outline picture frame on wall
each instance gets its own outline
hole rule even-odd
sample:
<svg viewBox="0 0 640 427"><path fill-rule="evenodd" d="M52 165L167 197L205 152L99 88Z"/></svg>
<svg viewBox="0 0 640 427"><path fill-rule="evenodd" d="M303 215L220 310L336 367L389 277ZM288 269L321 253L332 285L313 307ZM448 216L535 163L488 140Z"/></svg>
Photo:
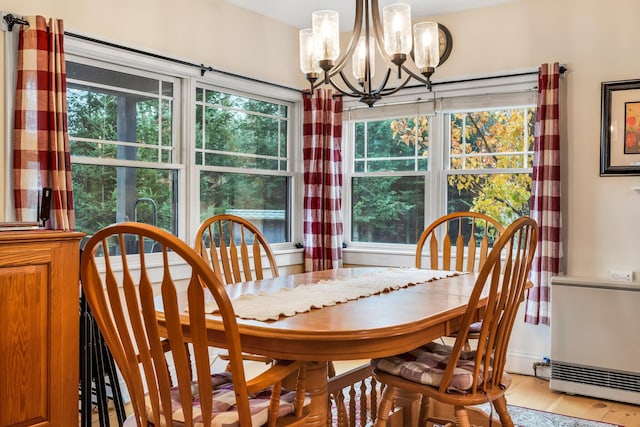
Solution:
<svg viewBox="0 0 640 427"><path fill-rule="evenodd" d="M600 176L613 175L640 175L640 79L619 81L603 82L601 86L601 143Z"/></svg>

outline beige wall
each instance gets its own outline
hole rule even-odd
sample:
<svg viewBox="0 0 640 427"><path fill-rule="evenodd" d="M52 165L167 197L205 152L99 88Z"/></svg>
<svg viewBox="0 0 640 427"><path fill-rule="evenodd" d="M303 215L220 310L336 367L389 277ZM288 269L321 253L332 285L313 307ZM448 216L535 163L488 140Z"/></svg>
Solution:
<svg viewBox="0 0 640 427"><path fill-rule="evenodd" d="M447 63L437 70L433 80L458 78L533 69L542 63L558 61L567 65L570 71L563 83L563 197L566 268L569 275L606 277L610 269L631 269L640 274L640 228L634 225L640 214L640 194L632 189L640 184L640 177L599 177L600 131L600 84L604 81L640 78L640 57L638 53L640 3L636 0L523 0L494 7L435 17L450 29L454 38L454 49ZM206 65L244 75L295 87L307 87L298 69L297 30L244 12L219 0L190 0L183 2L168 0L100 0L3 0L2 10L26 15L35 14L63 18L67 30ZM548 356L548 329L518 325L511 349L535 360L539 356ZM5 123L0 121L0 165L3 165ZM4 172L0 176L0 200L5 201ZM4 93L4 70L0 68L0 93ZM530 364L525 364L526 373L530 373ZM0 60L4 53L3 45L0 49Z"/></svg>
<svg viewBox="0 0 640 427"><path fill-rule="evenodd" d="M256 14L248 13L221 0L190 0L183 2L172 0L112 0L107 2L96 0L3 0L2 10L24 15L40 15L64 19L65 30L178 58L249 76L259 76L267 81L300 83L297 57L283 57L282 53L298 49L297 30L271 21L266 21ZM275 61L282 62L279 67Z"/></svg>

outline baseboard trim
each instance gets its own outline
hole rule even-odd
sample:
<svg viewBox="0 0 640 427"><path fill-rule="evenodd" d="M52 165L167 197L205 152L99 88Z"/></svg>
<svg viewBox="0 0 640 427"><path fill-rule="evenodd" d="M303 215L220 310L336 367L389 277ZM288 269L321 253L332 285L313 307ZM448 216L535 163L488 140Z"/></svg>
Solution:
<svg viewBox="0 0 640 427"><path fill-rule="evenodd" d="M524 375L535 376L534 363L542 362L545 356L541 355L533 355L525 353L515 352L507 352L507 362L505 368L507 372Z"/></svg>

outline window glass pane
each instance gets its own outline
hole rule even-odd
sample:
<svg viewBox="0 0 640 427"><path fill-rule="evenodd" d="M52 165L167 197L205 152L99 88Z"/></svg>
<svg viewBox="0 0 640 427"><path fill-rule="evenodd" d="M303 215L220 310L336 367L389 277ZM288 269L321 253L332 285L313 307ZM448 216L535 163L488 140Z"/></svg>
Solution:
<svg viewBox="0 0 640 427"><path fill-rule="evenodd" d="M501 109L482 111L458 112L451 115L450 168L459 170L480 169L524 168L532 165L532 121L532 109Z"/></svg>
<svg viewBox="0 0 640 427"><path fill-rule="evenodd" d="M163 81L162 84L162 95L172 97L174 88L173 87L173 83L165 81Z"/></svg>
<svg viewBox="0 0 640 427"><path fill-rule="evenodd" d="M286 164L280 164L277 159L268 159L256 157L244 156L236 156L224 154L212 153L205 153L205 165L210 166L221 166L254 169L278 170L280 166L286 166Z"/></svg>
<svg viewBox="0 0 640 427"><path fill-rule="evenodd" d="M366 176L352 178L352 241L359 242L398 243L415 244L424 226L425 201L425 178L420 176L398 176L386 177Z"/></svg>
<svg viewBox="0 0 640 427"><path fill-rule="evenodd" d="M287 147L287 135L288 133L287 122L280 122L280 131L279 138L280 144L277 155L285 158L284 163L284 167L279 168L282 170L287 170L286 161L287 156L288 158Z"/></svg>
<svg viewBox="0 0 640 427"><path fill-rule="evenodd" d="M91 165L73 163L72 168L76 230L90 234L110 224L126 221L136 221L154 225L175 233L177 218L176 212L177 202L176 186L177 182L177 171L171 170Z"/></svg>
<svg viewBox="0 0 640 427"><path fill-rule="evenodd" d="M196 140L196 148L204 151L205 164L211 166L219 166L266 169L273 170L286 170L288 150L288 109L286 105L210 90L204 90L204 102L196 101L197 121L197 131L203 130L204 143Z"/></svg>
<svg viewBox="0 0 640 427"><path fill-rule="evenodd" d="M528 127L527 138L528 142L527 151L533 152L534 148L535 136L536 109L536 108L532 107L527 109L527 117ZM531 168L533 163L533 156L532 156L531 163Z"/></svg>
<svg viewBox="0 0 640 427"><path fill-rule="evenodd" d="M375 158L384 157L389 157L410 156L414 154L415 150L414 142L415 140L413 132L415 128L413 119L398 119L373 122L367 122L366 131L367 129L366 142L367 156Z"/></svg>
<svg viewBox="0 0 640 427"><path fill-rule="evenodd" d="M117 101L117 96L104 93L95 92L86 87L81 87L70 84L67 87L68 119L68 130L71 137L88 138L113 141L117 140L117 127L116 120L118 108ZM73 150L72 146L72 154L76 154Z"/></svg>
<svg viewBox="0 0 640 427"><path fill-rule="evenodd" d="M166 81L67 61L67 90L68 120L71 155L76 156L154 162L173 162L172 156L174 119L173 106L174 84Z"/></svg>
<svg viewBox="0 0 640 427"><path fill-rule="evenodd" d="M529 215L529 203L532 179L529 173L519 174L469 174L449 175L447 184L447 213L459 211L473 211L483 213L496 219L503 225L507 226L516 219L521 216Z"/></svg>
<svg viewBox="0 0 640 427"><path fill-rule="evenodd" d="M131 118L127 120L135 121L136 139L132 142L138 142L144 144L158 145L159 128L158 124L160 120L159 107L159 99L147 99L145 100L140 100L136 102L136 114L135 119Z"/></svg>
<svg viewBox="0 0 640 427"><path fill-rule="evenodd" d="M227 107L258 113L276 116L285 117L287 116L287 106L275 103L259 100L249 98L217 91L207 90L205 92L205 102L209 104L214 104L220 106Z"/></svg>
<svg viewBox="0 0 640 427"><path fill-rule="evenodd" d="M203 146L203 105L196 105L195 128L195 143L197 148L201 149ZM201 150L198 154L202 154ZM197 164L201 164L198 161Z"/></svg>
<svg viewBox="0 0 640 427"><path fill-rule="evenodd" d="M418 171L427 171L428 169L428 158L426 157L422 157L418 159Z"/></svg>
<svg viewBox="0 0 640 427"><path fill-rule="evenodd" d="M162 76L154 77L136 75L135 70L124 72L111 69L111 65L91 66L75 62L67 62L67 87L68 123L72 161L72 173L76 222L77 229L90 235L110 224L126 221L138 221L154 225L177 234L177 169L167 169L132 167L126 162L174 163L174 135L175 123L173 98L178 85ZM85 157L93 158L98 164L89 164L82 162ZM105 159L110 163L100 164Z"/></svg>
<svg viewBox="0 0 640 427"><path fill-rule="evenodd" d="M163 99L161 105L161 129L162 135L161 144L164 146L173 146L173 133L172 135L173 127L173 104L172 100Z"/></svg>
<svg viewBox="0 0 640 427"><path fill-rule="evenodd" d="M354 155L355 160L354 169L363 172L386 171L412 171L423 169L428 155L428 116L420 116L419 117L401 118L376 121L358 122L354 124L355 128Z"/></svg>
<svg viewBox="0 0 640 427"><path fill-rule="evenodd" d="M366 169L368 172L391 171L411 171L415 170L416 166L416 162L414 158L408 159L386 160L369 160L366 164Z"/></svg>
<svg viewBox="0 0 640 427"><path fill-rule="evenodd" d="M355 149L354 148L355 154L354 158L360 159L365 157L365 149L366 137L365 130L366 122L359 122L355 124L355 139L354 143Z"/></svg>
<svg viewBox="0 0 640 427"><path fill-rule="evenodd" d="M142 76L79 63L68 61L66 63L66 72L68 80L88 81L101 86L115 87L129 91L144 92L158 96L160 85L157 79ZM164 89L168 92L165 94L172 97L173 86L168 86Z"/></svg>
<svg viewBox="0 0 640 427"><path fill-rule="evenodd" d="M417 154L421 161L427 162L429 151L429 127L428 123L429 117L427 116L418 116L416 119L416 131L414 136L407 134L406 143L410 144L417 145L418 152Z"/></svg>
<svg viewBox="0 0 640 427"><path fill-rule="evenodd" d="M251 221L261 230L270 243L278 243L290 241L289 228L289 177L215 172L204 171L200 172L200 216L201 220L217 214L228 213L235 214Z"/></svg>

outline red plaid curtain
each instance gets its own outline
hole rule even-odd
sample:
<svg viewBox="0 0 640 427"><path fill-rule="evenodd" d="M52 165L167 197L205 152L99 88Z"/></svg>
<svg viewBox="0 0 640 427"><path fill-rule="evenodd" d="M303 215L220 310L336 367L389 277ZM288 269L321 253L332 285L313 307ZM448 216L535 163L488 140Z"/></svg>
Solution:
<svg viewBox="0 0 640 427"><path fill-rule="evenodd" d="M343 103L341 96L333 100L332 90L317 89L312 98L311 94L303 94L304 112L304 125L303 129L304 145L303 149L304 163L304 247L305 271L315 271L342 267L342 253L343 227L341 206L342 202L342 165L341 148Z"/></svg>
<svg viewBox="0 0 640 427"><path fill-rule="evenodd" d="M559 126L559 63L552 64L543 64L539 71L537 114L536 118L533 173L531 201L531 215L539 224L539 240L531 271L531 279L534 285L528 292L526 306L525 323L550 325L550 278L560 272L562 256L560 195L560 149Z"/></svg>
<svg viewBox="0 0 640 427"><path fill-rule="evenodd" d="M63 44L63 20L47 19L41 16L23 18L29 22L29 26L22 26L18 41L18 62L14 130L13 160L14 174L14 196L17 221L34 220L37 216L38 198L43 187L49 187L53 189L51 219L47 224L48 228L68 230L75 229L71 177L71 166L67 122L66 73Z"/></svg>

